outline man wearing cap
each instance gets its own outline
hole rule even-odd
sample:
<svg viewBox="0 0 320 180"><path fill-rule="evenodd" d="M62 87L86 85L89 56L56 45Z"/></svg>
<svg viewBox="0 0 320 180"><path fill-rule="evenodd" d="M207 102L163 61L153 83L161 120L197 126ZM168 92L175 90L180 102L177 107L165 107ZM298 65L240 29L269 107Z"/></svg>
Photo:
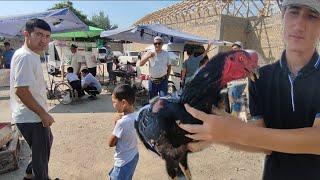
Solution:
<svg viewBox="0 0 320 180"><path fill-rule="evenodd" d="M237 41L233 43L231 47L233 51L237 50L241 50L242 48L242 43L239 41Z"/></svg>
<svg viewBox="0 0 320 180"><path fill-rule="evenodd" d="M77 50L78 46L74 44L72 44L70 48L72 54L71 57L71 66L73 69L75 74L77 74L79 78L81 77L80 73L81 65L82 60L80 55L78 54Z"/></svg>
<svg viewBox="0 0 320 180"><path fill-rule="evenodd" d="M320 39L320 0L284 0L282 9L283 17L283 39L285 43L285 48L279 61L265 66L260 69L260 77L257 81L249 83L250 105L250 110L253 118L246 123L239 121L232 121L229 119L238 119L233 117L225 117L217 115L206 114L191 107L186 104L186 108L194 117L203 121L203 125L195 125L179 124L180 127L193 134L187 136L193 139L218 143L253 152L261 152L266 153L263 175L263 180L276 180L280 179L291 180L311 180L320 179L320 73L320 56L316 49Z"/></svg>
<svg viewBox="0 0 320 180"><path fill-rule="evenodd" d="M155 51L151 51L147 53L142 58L140 62L140 66L142 66L147 62L149 61L149 68L150 78L148 83L149 93L149 100L158 95L159 93L159 96L165 96L167 95L168 87L168 78L170 74L171 68L171 66L169 54L167 51L162 50L163 42L162 38L160 36L156 36L154 39L154 45Z"/></svg>
<svg viewBox="0 0 320 180"><path fill-rule="evenodd" d="M243 92L246 87L246 84L242 83L239 81L233 81L229 84L230 86L228 90L228 94L230 106L230 110L232 115L238 118L242 109L243 100L242 96ZM242 48L242 43L239 41L235 41L231 47L233 51L241 50Z"/></svg>

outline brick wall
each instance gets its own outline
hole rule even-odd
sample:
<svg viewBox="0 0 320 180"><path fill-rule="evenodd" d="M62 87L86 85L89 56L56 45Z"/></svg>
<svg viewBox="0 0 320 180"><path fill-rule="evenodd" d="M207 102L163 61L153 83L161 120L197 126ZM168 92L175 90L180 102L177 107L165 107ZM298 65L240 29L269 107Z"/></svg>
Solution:
<svg viewBox="0 0 320 180"><path fill-rule="evenodd" d="M271 17L264 18L260 18L253 20L249 21L248 27L247 30L247 44L249 49L254 49L261 53L262 54L267 62L273 62L280 58L282 52L284 48L283 38L282 36L283 32L283 28L281 23L282 19L281 15L277 15L277 16L270 18Z"/></svg>
<svg viewBox="0 0 320 180"><path fill-rule="evenodd" d="M243 43L243 47L246 48L247 48L247 44L246 40L247 38L246 29L248 24L248 20L244 18L222 15L221 18L221 26L220 30L221 30L219 39L232 42L239 41ZM226 51L231 49L231 47L219 47L219 51Z"/></svg>

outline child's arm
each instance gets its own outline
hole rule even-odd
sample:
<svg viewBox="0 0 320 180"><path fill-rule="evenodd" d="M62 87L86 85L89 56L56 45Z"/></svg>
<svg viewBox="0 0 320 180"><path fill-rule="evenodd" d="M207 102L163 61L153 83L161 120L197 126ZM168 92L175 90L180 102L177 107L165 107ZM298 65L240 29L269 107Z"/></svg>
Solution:
<svg viewBox="0 0 320 180"><path fill-rule="evenodd" d="M116 115L114 119L114 125L115 125L111 136L108 143L109 147L113 147L117 145L116 144L119 136L120 137L121 137L123 130L120 124L118 123L117 125L117 121L123 116L123 113L120 113L116 114Z"/></svg>
<svg viewBox="0 0 320 180"><path fill-rule="evenodd" d="M110 138L109 137L109 142L108 143L109 147L113 147L116 146L117 140L118 138L116 136L112 134Z"/></svg>

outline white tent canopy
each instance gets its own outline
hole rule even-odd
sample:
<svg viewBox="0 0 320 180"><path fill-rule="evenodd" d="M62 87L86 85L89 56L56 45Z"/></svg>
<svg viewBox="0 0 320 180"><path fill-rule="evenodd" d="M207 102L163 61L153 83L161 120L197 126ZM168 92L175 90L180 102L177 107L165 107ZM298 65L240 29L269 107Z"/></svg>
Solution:
<svg viewBox="0 0 320 180"><path fill-rule="evenodd" d="M24 28L26 22L30 19L37 18L45 20L50 26L52 31L52 33L59 32L64 32L76 30L87 30L88 26L83 22L71 11L67 8L63 8L65 9L51 10L39 13L37 13L22 15L11 17L0 18L0 36L11 38L17 36L22 35L22 31Z"/></svg>
<svg viewBox="0 0 320 180"><path fill-rule="evenodd" d="M111 39L129 41L138 43L149 44L153 43L153 38L156 36L161 36L163 39L165 44L166 43L170 42L175 43L182 43L191 42L195 43L202 44L208 43L209 39L202 37L197 36L182 32L165 26L160 24L151 24L149 25L141 25L125 28L106 31L101 32L100 37L110 38Z"/></svg>

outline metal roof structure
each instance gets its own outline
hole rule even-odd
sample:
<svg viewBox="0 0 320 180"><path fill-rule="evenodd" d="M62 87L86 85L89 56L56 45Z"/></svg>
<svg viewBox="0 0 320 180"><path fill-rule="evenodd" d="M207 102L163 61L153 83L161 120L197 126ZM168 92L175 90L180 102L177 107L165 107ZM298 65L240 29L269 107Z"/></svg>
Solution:
<svg viewBox="0 0 320 180"><path fill-rule="evenodd" d="M136 22L134 25L143 24L167 24L167 25L199 19L217 16L220 15L227 15L246 18L255 17L259 17L263 16L266 17L271 16L280 12L281 0L222 0L185 0L175 4L166 8L164 8L147 15Z"/></svg>

